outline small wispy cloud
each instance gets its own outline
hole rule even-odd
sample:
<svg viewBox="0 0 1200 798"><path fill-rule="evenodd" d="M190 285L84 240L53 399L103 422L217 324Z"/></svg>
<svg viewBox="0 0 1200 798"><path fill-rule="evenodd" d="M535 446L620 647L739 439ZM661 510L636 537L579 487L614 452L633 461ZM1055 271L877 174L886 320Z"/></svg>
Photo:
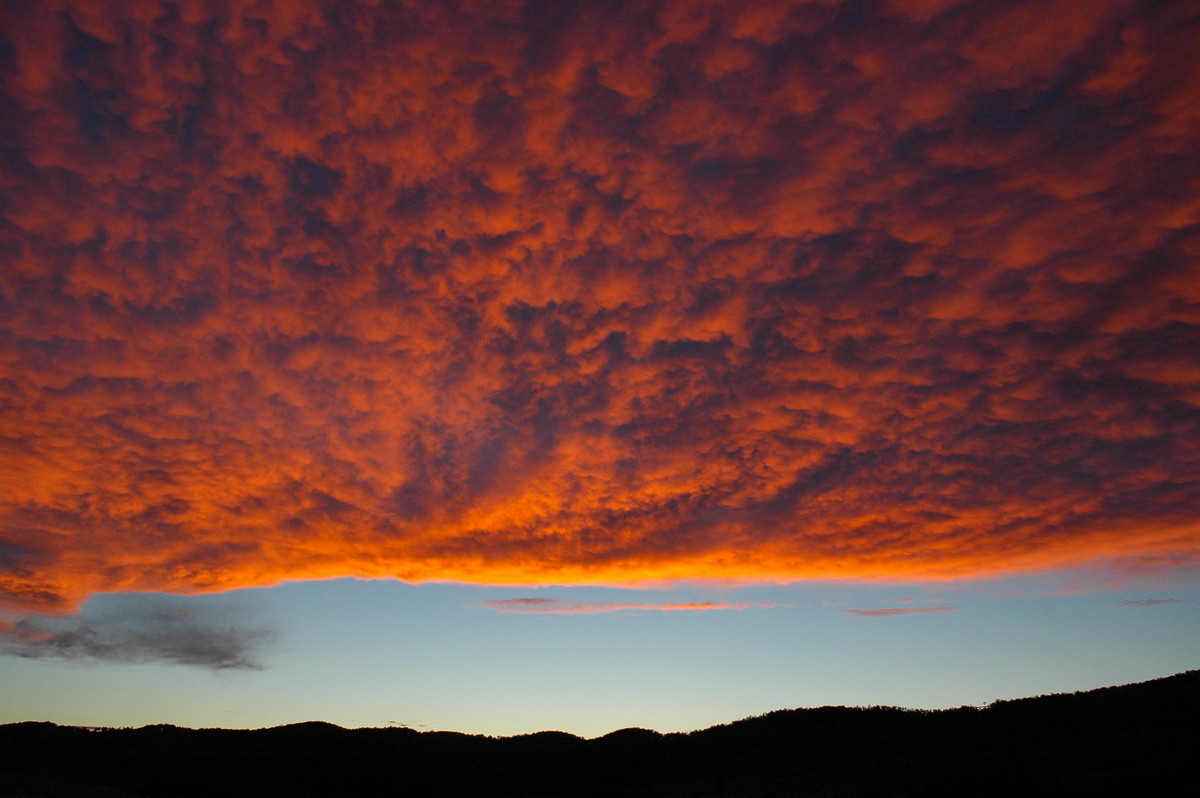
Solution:
<svg viewBox="0 0 1200 798"><path fill-rule="evenodd" d="M959 607L948 605L936 605L923 607L905 607L862 609L846 609L840 611L848 614L866 617L879 617L910 614L932 614L956 611Z"/></svg>
<svg viewBox="0 0 1200 798"><path fill-rule="evenodd" d="M772 608L780 605L770 602L684 602L662 603L612 602L576 602L550 598L532 597L484 601L476 606L500 612L527 614L596 614L626 611L649 611L670 612L675 611L696 612L726 610L744 610L754 608Z"/></svg>
<svg viewBox="0 0 1200 798"><path fill-rule="evenodd" d="M1148 606L1169 605L1182 603L1181 599L1172 598L1167 599L1146 599L1122 601L1118 603L1125 606Z"/></svg>
<svg viewBox="0 0 1200 798"><path fill-rule="evenodd" d="M390 727L418 730L426 730L429 728L427 724L419 721L408 721L388 720L384 722Z"/></svg>
<svg viewBox="0 0 1200 798"><path fill-rule="evenodd" d="M262 670L261 650L275 634L264 628L252 628L220 615L183 606L184 601L137 596L119 602L119 611L91 612L86 607L77 614L64 617L32 616L0 621L0 654L32 659L54 659L79 662L94 661L133 663L155 662L193 666L214 670Z"/></svg>

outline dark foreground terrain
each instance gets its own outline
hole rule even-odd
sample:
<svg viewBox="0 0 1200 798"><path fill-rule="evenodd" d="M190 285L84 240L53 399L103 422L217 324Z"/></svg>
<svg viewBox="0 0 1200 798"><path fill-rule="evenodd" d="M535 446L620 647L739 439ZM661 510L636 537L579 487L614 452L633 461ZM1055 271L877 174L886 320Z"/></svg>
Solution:
<svg viewBox="0 0 1200 798"><path fill-rule="evenodd" d="M1200 795L1200 670L1139 684L995 703L987 707L935 711L831 707L780 711L691 733L666 735L629 728L590 741L555 731L504 739L397 728L349 730L318 722L250 731L150 726L138 729L91 730L31 722L0 726L0 796L354 796L751 796Z"/></svg>

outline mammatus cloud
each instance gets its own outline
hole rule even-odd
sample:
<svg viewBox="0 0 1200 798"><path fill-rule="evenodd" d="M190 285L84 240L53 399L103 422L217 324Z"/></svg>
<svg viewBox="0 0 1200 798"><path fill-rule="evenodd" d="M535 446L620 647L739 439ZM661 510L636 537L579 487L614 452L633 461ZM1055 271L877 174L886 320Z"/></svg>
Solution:
<svg viewBox="0 0 1200 798"><path fill-rule="evenodd" d="M1121 601L1120 604L1124 606L1151 606L1170 605L1182 603L1183 600L1171 598L1169 599L1148 599Z"/></svg>
<svg viewBox="0 0 1200 798"><path fill-rule="evenodd" d="M628 611L682 611L695 612L725 610L743 610L751 608L772 608L780 605L770 602L709 602L643 603L615 602L577 602L540 597L484 601L479 607L501 612L527 614L595 614Z"/></svg>
<svg viewBox="0 0 1200 798"><path fill-rule="evenodd" d="M53 0L5 4L0 15L0 598L14 614L69 610L99 591L199 592L341 575L517 584L623 584L672 579L955 578L1051 568L1195 565L1200 557L1200 275L1200 85L1194 66L1200 35L1195 4L1100 0L746 3L635 0L619 3L344 3Z"/></svg>
<svg viewBox="0 0 1200 798"><path fill-rule="evenodd" d="M866 609L846 609L840 611L848 614L866 617L886 617L895 615L914 614L935 614L956 611L957 607L949 605L936 605L934 606Z"/></svg>
<svg viewBox="0 0 1200 798"><path fill-rule="evenodd" d="M100 661L132 663L155 662L195 666L215 670L245 669L262 670L260 655L274 635L267 629L247 627L240 623L192 609L177 601L131 596L101 612L91 612L89 607L70 617L32 617L0 621L0 654L39 659L54 659L85 662Z"/></svg>

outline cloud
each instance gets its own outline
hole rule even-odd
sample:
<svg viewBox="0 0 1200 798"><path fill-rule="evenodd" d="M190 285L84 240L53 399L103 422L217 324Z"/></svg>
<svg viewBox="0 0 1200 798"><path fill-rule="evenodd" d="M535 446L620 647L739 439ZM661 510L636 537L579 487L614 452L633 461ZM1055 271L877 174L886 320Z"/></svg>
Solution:
<svg viewBox="0 0 1200 798"><path fill-rule="evenodd" d="M53 659L82 662L99 661L129 663L157 662L199 667L214 670L260 670L265 668L259 656L274 636L268 629L250 627L213 614L191 609L183 601L141 596L126 596L114 606L110 603L107 610L92 611L87 607L71 617L36 616L0 621L0 654L32 659Z"/></svg>
<svg viewBox="0 0 1200 798"><path fill-rule="evenodd" d="M1169 599L1152 599L1130 600L1118 602L1124 606L1150 606L1171 605L1181 603L1180 599L1171 598Z"/></svg>
<svg viewBox="0 0 1200 798"><path fill-rule="evenodd" d="M6 6L0 31L0 408L0 603L15 614L69 611L103 591L208 592L301 579L352 576L520 585L835 578L940 580L1131 563L1152 572L1199 563L1200 439L1200 189L1196 11L1187 4L1096 2L754 3L491 4L377 4L349 14L322 0L236 5L145 0L120 6L76 0Z"/></svg>
<svg viewBox="0 0 1200 798"><path fill-rule="evenodd" d="M907 614L935 614L956 611L958 607L947 605L934 605L936 606L868 609L847 609L839 611L849 614L864 617L884 617Z"/></svg>
<svg viewBox="0 0 1200 798"><path fill-rule="evenodd" d="M384 723L390 727L394 727L418 730L428 730L428 725L418 721L406 721L388 720Z"/></svg>
<svg viewBox="0 0 1200 798"><path fill-rule="evenodd" d="M660 611L664 612L681 611L698 612L724 610L743 610L751 608L772 608L780 605L769 602L740 602L728 603L704 601L700 602L650 603L613 602L577 602L540 597L484 601L479 607L500 612L526 614L594 614L629 611Z"/></svg>

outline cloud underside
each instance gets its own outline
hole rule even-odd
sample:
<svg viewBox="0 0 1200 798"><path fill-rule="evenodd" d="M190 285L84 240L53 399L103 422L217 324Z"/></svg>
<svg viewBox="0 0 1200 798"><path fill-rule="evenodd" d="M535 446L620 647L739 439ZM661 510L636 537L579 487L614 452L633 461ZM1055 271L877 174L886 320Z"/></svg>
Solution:
<svg viewBox="0 0 1200 798"><path fill-rule="evenodd" d="M1141 570L1197 564L1200 496L1200 222L1198 30L1190 4L1039 2L805 3L454 4L257 4L238 10L193 2L10 4L2 11L0 157L0 597L16 612L69 609L97 590L196 592L345 575L521 584L622 583L672 579L947 578L1111 564Z"/></svg>

